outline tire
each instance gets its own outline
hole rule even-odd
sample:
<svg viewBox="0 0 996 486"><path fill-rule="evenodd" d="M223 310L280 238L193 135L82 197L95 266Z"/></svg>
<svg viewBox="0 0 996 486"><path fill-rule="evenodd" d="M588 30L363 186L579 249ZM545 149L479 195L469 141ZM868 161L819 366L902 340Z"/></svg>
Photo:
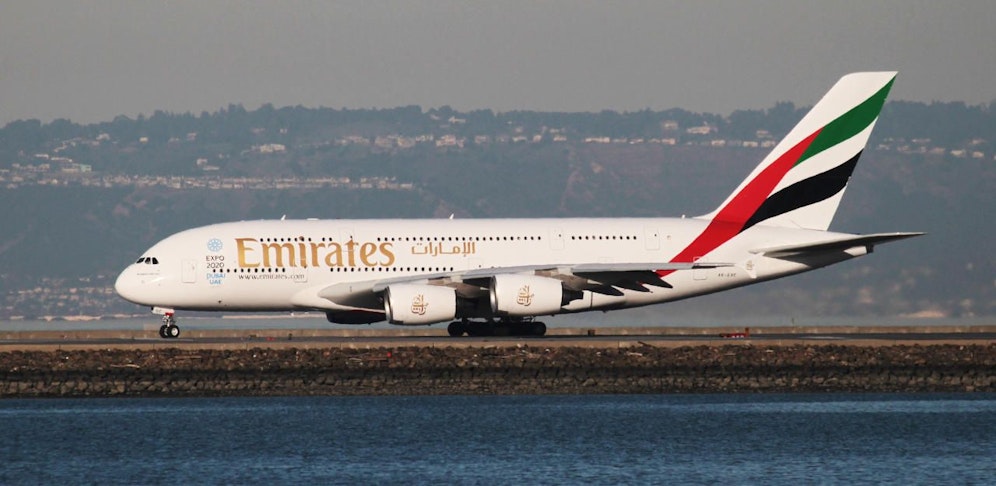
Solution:
<svg viewBox="0 0 996 486"><path fill-rule="evenodd" d="M465 329L468 336L475 337L483 337L495 335L495 325L491 323L479 322L472 321L467 323Z"/></svg>
<svg viewBox="0 0 996 486"><path fill-rule="evenodd" d="M547 326L541 322L533 322L530 331L531 331L531 335L536 336L544 336L547 330Z"/></svg>

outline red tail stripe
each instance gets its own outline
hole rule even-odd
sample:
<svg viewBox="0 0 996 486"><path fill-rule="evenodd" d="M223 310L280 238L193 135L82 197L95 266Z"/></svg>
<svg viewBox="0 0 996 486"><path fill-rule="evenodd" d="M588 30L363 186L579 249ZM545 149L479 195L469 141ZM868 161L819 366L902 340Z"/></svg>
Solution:
<svg viewBox="0 0 996 486"><path fill-rule="evenodd" d="M722 208L699 236L689 245L671 260L671 263L680 262L692 262L694 258L705 255L738 234L749 219L767 198L789 170L794 166L823 128L821 128L795 145L763 170L753 179ZM675 270L657 270L657 275L664 276L671 273Z"/></svg>

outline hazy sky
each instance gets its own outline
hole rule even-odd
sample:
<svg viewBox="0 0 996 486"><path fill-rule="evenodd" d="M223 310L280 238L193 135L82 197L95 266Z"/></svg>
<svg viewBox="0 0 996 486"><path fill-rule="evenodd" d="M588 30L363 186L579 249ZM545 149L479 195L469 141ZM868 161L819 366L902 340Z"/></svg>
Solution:
<svg viewBox="0 0 996 486"><path fill-rule="evenodd" d="M917 0L853 1L499 1L298 2L172 1L47 1L11 0L0 6L0 125L16 119L37 118L47 122L59 117L87 123L160 110L200 114L237 102L252 110L261 104L369 108L417 104L425 108L449 105L457 109L572 111L663 109L675 107L725 114L739 108L766 108L781 100L811 105L842 74L858 70L900 70L891 99L959 101L977 104L996 100L996 2L990 0L954 1Z"/></svg>

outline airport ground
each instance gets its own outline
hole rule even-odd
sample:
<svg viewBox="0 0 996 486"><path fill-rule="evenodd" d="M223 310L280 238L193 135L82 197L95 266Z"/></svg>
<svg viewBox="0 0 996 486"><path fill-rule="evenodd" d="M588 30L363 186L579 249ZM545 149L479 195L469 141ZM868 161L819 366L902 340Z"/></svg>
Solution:
<svg viewBox="0 0 996 486"><path fill-rule="evenodd" d="M757 328L752 330L724 328L554 328L542 338L504 337L451 338L439 327L386 330L325 329L267 330L190 330L174 341L159 338L154 331L97 330L93 331L0 332L0 398L37 397L351 395L611 393L820 392L996 392L996 326L935 327L893 327Z"/></svg>

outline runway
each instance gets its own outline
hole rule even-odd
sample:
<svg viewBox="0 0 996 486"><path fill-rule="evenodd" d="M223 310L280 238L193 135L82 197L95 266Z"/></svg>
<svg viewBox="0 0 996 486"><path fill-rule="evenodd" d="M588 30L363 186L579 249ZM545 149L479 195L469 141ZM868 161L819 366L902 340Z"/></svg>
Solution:
<svg viewBox="0 0 996 486"><path fill-rule="evenodd" d="M894 327L860 328L756 328L745 334L744 329L718 328L557 328L542 337L500 336L478 337L448 337L441 328L427 328L388 330L297 329L293 330L187 330L179 339L163 339L149 331L55 331L35 332L25 331L0 333L0 351L75 349L153 349L172 348L195 349L302 348L488 347L619 347L652 346L656 347L717 346L732 344L774 346L794 344L880 346L892 345L981 344L996 342L996 326L932 328Z"/></svg>

